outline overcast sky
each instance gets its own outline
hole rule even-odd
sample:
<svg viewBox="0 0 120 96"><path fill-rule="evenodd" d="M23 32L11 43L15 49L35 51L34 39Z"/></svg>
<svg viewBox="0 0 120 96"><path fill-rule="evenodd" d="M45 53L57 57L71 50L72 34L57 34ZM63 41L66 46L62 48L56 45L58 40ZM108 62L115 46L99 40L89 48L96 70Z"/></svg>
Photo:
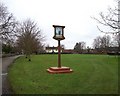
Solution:
<svg viewBox="0 0 120 96"><path fill-rule="evenodd" d="M64 33L66 39L61 41L61 44L64 44L66 49L73 49L76 42L80 42L82 41L86 42L86 45L92 47L93 39L100 35L104 35L103 33L99 32L96 26L96 24L97 24L95 20L91 19L91 17L98 17L100 12L103 11L107 11L107 8L110 6L114 6L114 0L1 0L8 8L9 12L13 13L17 20L22 21L28 18L30 18L36 22L42 31L42 32L45 37L45 42L46 46L48 44L51 46L57 46L57 41L53 39L54 31L54 27L53 29L52 25L63 25L65 26Z"/></svg>

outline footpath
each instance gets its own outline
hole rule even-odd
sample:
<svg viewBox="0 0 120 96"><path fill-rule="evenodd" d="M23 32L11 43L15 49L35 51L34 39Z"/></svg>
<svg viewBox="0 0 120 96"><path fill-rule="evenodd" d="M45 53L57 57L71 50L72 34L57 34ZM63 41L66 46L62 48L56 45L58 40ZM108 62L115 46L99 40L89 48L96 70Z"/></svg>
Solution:
<svg viewBox="0 0 120 96"><path fill-rule="evenodd" d="M15 59L21 56L19 55L15 56L14 56L2 58L2 75L1 73L2 79L2 86L1 84L2 88L2 92L3 96L5 94L13 94L13 93L10 86L8 78L8 69L10 65L11 64L12 64Z"/></svg>

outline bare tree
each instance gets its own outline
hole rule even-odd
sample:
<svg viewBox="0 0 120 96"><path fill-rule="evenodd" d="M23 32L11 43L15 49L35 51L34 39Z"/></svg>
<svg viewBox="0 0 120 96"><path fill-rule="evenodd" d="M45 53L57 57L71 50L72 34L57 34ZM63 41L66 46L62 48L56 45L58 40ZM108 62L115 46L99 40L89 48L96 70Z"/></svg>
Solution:
<svg viewBox="0 0 120 96"><path fill-rule="evenodd" d="M101 37L99 36L95 38L93 44L93 48L96 48L94 49L99 48L100 48L101 44Z"/></svg>
<svg viewBox="0 0 120 96"><path fill-rule="evenodd" d="M94 38L93 47L96 48L104 48L109 47L111 43L111 39L109 35L106 36L105 34L103 37L98 36L98 38L97 36L95 40Z"/></svg>
<svg viewBox="0 0 120 96"><path fill-rule="evenodd" d="M108 47L110 47L111 43L111 39L109 35L105 36L107 35L105 35L102 37L99 36L95 38L93 44L93 48L97 50L97 51L101 51L102 53L102 51L107 52Z"/></svg>
<svg viewBox="0 0 120 96"><path fill-rule="evenodd" d="M0 39L5 41L8 40L12 39L13 36L15 36L15 29L17 22L16 23L15 19L11 13L9 13L6 6L0 2Z"/></svg>
<svg viewBox="0 0 120 96"><path fill-rule="evenodd" d="M120 51L120 34L119 34L117 35L116 35L114 39L117 43L117 45L119 48Z"/></svg>
<svg viewBox="0 0 120 96"><path fill-rule="evenodd" d="M117 8L116 6L113 8L108 8L108 10L107 14L106 14L102 12L100 12L99 16L101 17L99 19L94 17L91 17L94 19L100 24L104 26L105 27L107 28L104 28L104 31L101 27L100 29L100 26L97 26L98 30L101 32L108 34L112 34L116 36L115 38L118 38L114 40L117 40L119 51L120 49L120 8L119 10L120 6L120 0L116 0L117 4ZM105 30L105 29L110 29L106 31Z"/></svg>
<svg viewBox="0 0 120 96"><path fill-rule="evenodd" d="M37 26L37 24L29 19L25 21L21 24L19 26L17 29L18 34L19 32L17 43L21 50L23 50L28 58L29 58L29 61L31 61L30 55L32 52L36 52L40 50L39 49L43 48L43 46L42 41L44 37L42 35L40 30Z"/></svg>
<svg viewBox="0 0 120 96"><path fill-rule="evenodd" d="M112 34L116 34L120 33L120 11L119 7L120 5L120 1L118 0L117 1L117 5L119 6L112 8L108 8L108 10L107 14L106 14L102 12L99 13L100 18L99 19L94 17L91 17L94 19L100 24L104 26L105 27L107 28L104 28L104 30L101 30L103 29L98 26L97 27L101 32L106 33ZM110 29L106 31L105 30L105 29Z"/></svg>
<svg viewBox="0 0 120 96"><path fill-rule="evenodd" d="M75 52L80 53L82 53L84 51L82 50L86 48L86 43L84 42L78 42L80 43L76 43L76 45L74 47Z"/></svg>
<svg viewBox="0 0 120 96"><path fill-rule="evenodd" d="M120 33L118 34L113 36L113 40L112 45L114 47L118 47L118 50L120 50Z"/></svg>
<svg viewBox="0 0 120 96"><path fill-rule="evenodd" d="M106 36L105 34L102 38L101 36L101 48L106 48L110 46L111 40L110 36L108 35Z"/></svg>

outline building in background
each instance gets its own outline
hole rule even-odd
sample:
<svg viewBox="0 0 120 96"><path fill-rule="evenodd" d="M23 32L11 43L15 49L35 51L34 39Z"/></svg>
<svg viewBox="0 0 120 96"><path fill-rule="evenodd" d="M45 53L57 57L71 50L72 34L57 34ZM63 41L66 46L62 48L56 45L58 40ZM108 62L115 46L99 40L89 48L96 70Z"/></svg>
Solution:
<svg viewBox="0 0 120 96"><path fill-rule="evenodd" d="M48 53L58 53L58 47L53 47L55 46L51 47L46 47L45 49L47 54ZM63 52L64 48L61 48L61 52Z"/></svg>

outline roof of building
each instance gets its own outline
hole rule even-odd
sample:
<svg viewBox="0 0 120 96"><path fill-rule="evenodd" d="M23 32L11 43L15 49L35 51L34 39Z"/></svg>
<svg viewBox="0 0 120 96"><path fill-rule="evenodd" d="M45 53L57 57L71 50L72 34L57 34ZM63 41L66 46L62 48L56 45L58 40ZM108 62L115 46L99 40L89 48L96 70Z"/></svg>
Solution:
<svg viewBox="0 0 120 96"><path fill-rule="evenodd" d="M49 49L47 50L52 49L58 49L58 47L46 47L46 49Z"/></svg>
<svg viewBox="0 0 120 96"><path fill-rule="evenodd" d="M55 46L51 47L46 47L47 50L57 50L59 48L57 47L53 47ZM64 49L63 47L62 50Z"/></svg>

